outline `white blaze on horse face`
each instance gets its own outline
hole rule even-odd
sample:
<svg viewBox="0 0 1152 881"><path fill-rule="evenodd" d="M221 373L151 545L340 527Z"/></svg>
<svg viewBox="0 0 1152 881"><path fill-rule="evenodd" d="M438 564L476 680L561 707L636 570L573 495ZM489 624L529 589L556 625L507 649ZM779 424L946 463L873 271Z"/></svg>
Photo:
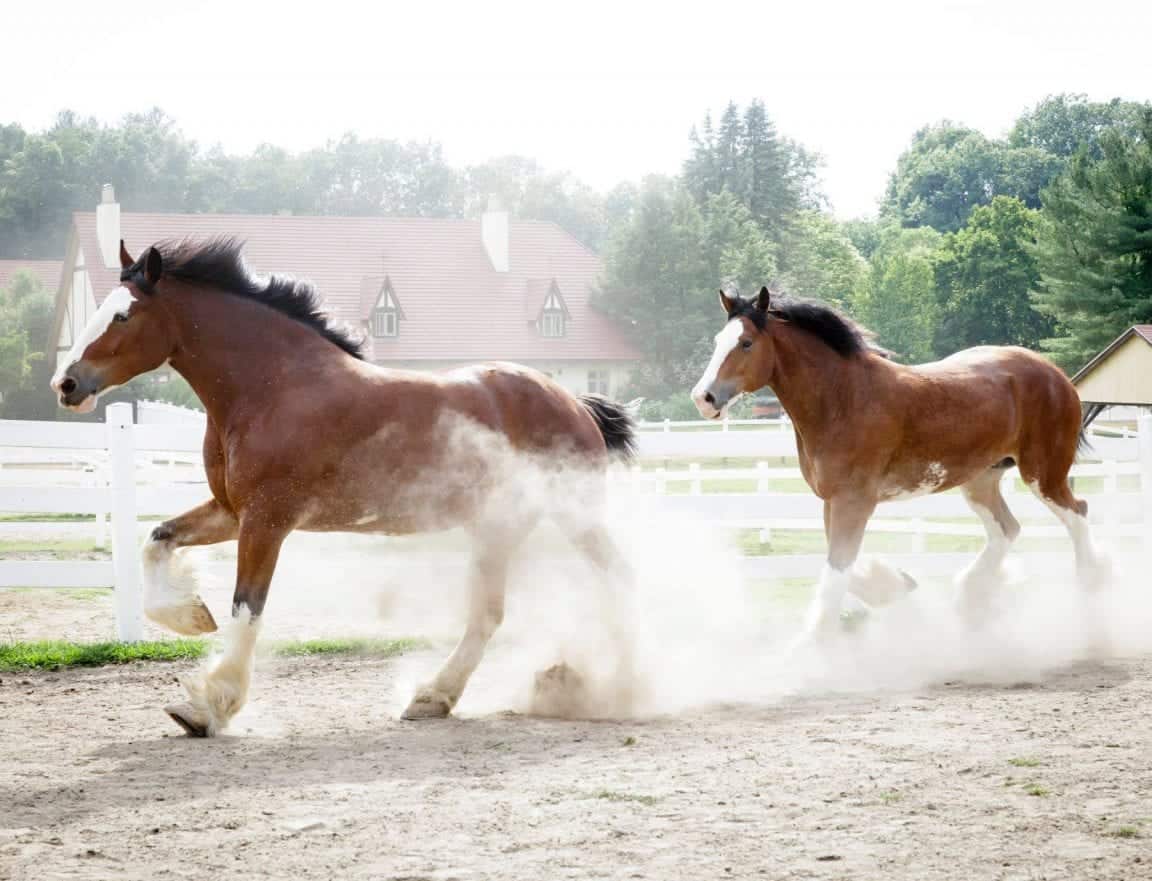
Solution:
<svg viewBox="0 0 1152 881"><path fill-rule="evenodd" d="M58 391L68 369L82 359L85 351L109 329L117 314L126 314L135 299L125 286L120 286L109 293L76 340L70 352L58 368L51 382L52 390Z"/></svg>
<svg viewBox="0 0 1152 881"><path fill-rule="evenodd" d="M740 318L734 318L715 337L715 351L703 375L692 391L692 398L702 416L706 418L715 418L722 410L708 402L705 397L716 380L720 369L728 356L739 344L744 325Z"/></svg>

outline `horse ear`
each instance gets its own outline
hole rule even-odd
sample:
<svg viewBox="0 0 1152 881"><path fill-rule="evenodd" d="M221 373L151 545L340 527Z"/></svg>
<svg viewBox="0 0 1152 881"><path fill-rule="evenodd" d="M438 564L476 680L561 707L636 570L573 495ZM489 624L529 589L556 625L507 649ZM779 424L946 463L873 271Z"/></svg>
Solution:
<svg viewBox="0 0 1152 881"><path fill-rule="evenodd" d="M769 310L771 298L771 294L767 286L763 286L760 291L757 300L757 310L765 312Z"/></svg>
<svg viewBox="0 0 1152 881"><path fill-rule="evenodd" d="M154 286L161 278L163 267L162 257L159 251L154 247L149 247L142 259L144 266L144 276L149 286Z"/></svg>
<svg viewBox="0 0 1152 881"><path fill-rule="evenodd" d="M120 241L120 260L122 269L126 269L132 266L135 262L127 250L123 238Z"/></svg>
<svg viewBox="0 0 1152 881"><path fill-rule="evenodd" d="M735 305L735 301L731 298L721 289L719 292L719 300L726 314L730 316L733 313Z"/></svg>

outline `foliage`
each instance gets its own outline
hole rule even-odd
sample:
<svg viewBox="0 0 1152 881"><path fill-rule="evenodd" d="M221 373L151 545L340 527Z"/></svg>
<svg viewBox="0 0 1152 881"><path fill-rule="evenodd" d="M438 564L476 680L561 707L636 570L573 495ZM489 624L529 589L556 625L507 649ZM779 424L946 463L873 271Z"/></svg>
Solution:
<svg viewBox="0 0 1152 881"><path fill-rule="evenodd" d="M1036 237L1035 257L1040 276L1034 299L1038 310L1060 323L1063 332L1043 344L1068 371L1078 368L1132 324L1152 322L1152 108L1143 110L1138 135L1129 135L1118 129L1105 132L1099 140L1100 158L1095 162L1087 151L1080 151L1071 161L1067 172L1045 191Z"/></svg>
<svg viewBox="0 0 1152 881"><path fill-rule="evenodd" d="M1118 97L1106 102L1090 102L1083 94L1060 94L1047 97L1017 119L1008 137L1008 143L1013 147L1033 147L1066 159L1084 149L1092 159L1099 159L1102 154L1100 139L1106 131L1116 130L1129 137L1138 136L1142 109L1149 105L1122 101Z"/></svg>
<svg viewBox="0 0 1152 881"><path fill-rule="evenodd" d="M17 126L0 126L0 258L58 258L63 251L73 210L92 210L101 183L112 182L126 211L215 212L365 216L477 217L493 194L517 217L556 222L590 247L604 243L608 218L628 209L627 188L602 196L568 174L550 174L525 157L505 156L462 170L448 166L439 143L360 138L352 132L315 150L295 154L265 143L246 155L232 155L215 146L204 151L180 132L171 118L158 109L127 116L117 125L104 125L65 111L46 132L29 133Z"/></svg>
<svg viewBox="0 0 1152 881"><path fill-rule="evenodd" d="M0 289L0 389L4 393L0 405L0 418L41 418L52 410L52 400L46 389L54 364L48 352L54 302L33 275L18 272L6 289Z"/></svg>
<svg viewBox="0 0 1152 881"><path fill-rule="evenodd" d="M943 236L929 227L905 229L889 224L882 230L879 243L873 255L868 276L853 298L852 310L857 318L876 334L880 344L890 349L900 359L915 363L931 360L934 354L933 341L938 312L935 287L934 266Z"/></svg>
<svg viewBox="0 0 1152 881"><path fill-rule="evenodd" d="M721 286L750 292L776 274L774 247L747 210L730 192L709 195L702 210L685 186L674 180L651 178L646 181L631 219L625 223L609 246L604 280L596 300L597 306L622 324L646 358L635 379L635 393L659 397L694 382L711 352L711 338L723 321L715 290Z"/></svg>
<svg viewBox="0 0 1152 881"><path fill-rule="evenodd" d="M1039 207L1039 192L1059 171L1062 163L1058 157L1032 146L1011 147L1002 142L988 139L978 131L946 121L918 130L910 147L901 156L890 180L883 209L884 215L906 226L928 226L943 232L954 232L964 226L973 207L989 203L997 195L1012 195L1031 207Z"/></svg>
<svg viewBox="0 0 1152 881"><path fill-rule="evenodd" d="M1055 330L1051 319L1033 309L1030 297L1038 278L1035 259L1032 253L1037 213L1015 198L996 196L988 206L976 206L965 227L954 235L945 238L936 263L935 276L939 309L939 321L935 335L935 351L939 355L982 344L1017 345L1035 348Z"/></svg>
<svg viewBox="0 0 1152 881"><path fill-rule="evenodd" d="M781 274L780 279L784 290L793 295L817 299L844 308L848 306L858 288L865 283L869 266L839 223L824 214L813 210L798 213L780 252Z"/></svg>

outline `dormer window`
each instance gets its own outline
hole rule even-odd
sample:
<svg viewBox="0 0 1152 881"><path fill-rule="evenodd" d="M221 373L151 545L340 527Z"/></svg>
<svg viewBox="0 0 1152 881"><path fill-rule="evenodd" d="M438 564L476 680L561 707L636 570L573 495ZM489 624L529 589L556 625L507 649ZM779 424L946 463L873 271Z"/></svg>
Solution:
<svg viewBox="0 0 1152 881"><path fill-rule="evenodd" d="M539 322L541 336L553 338L563 337L565 333L565 325L566 311L557 293L554 289L549 293L542 310Z"/></svg>
<svg viewBox="0 0 1152 881"><path fill-rule="evenodd" d="M372 336L385 338L398 336L399 326L399 321L403 316L390 282L385 280L370 318L370 324Z"/></svg>

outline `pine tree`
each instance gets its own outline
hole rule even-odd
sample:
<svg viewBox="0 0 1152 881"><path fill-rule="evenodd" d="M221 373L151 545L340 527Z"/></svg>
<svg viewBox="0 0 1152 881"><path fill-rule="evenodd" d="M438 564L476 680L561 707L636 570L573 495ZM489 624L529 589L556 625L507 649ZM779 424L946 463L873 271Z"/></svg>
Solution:
<svg viewBox="0 0 1152 881"><path fill-rule="evenodd" d="M735 194L742 194L743 162L742 149L744 138L743 123L737 106L734 102L730 102L722 115L716 142L716 154L717 188L711 192L720 192L726 189Z"/></svg>
<svg viewBox="0 0 1152 881"><path fill-rule="evenodd" d="M1040 280L1033 298L1037 308L1060 324L1066 333L1043 343L1057 362L1070 371L1080 367L1130 325L1152 321L1152 109L1144 109L1137 136L1114 130L1101 135L1099 161L1094 162L1085 150L1075 156L1065 174L1044 192L1035 252Z"/></svg>
<svg viewBox="0 0 1152 881"><path fill-rule="evenodd" d="M790 184L787 156L783 153L774 124L769 119L763 102L754 99L745 110L741 146L742 181L738 191L756 222L779 241L786 219L799 210L798 199Z"/></svg>

